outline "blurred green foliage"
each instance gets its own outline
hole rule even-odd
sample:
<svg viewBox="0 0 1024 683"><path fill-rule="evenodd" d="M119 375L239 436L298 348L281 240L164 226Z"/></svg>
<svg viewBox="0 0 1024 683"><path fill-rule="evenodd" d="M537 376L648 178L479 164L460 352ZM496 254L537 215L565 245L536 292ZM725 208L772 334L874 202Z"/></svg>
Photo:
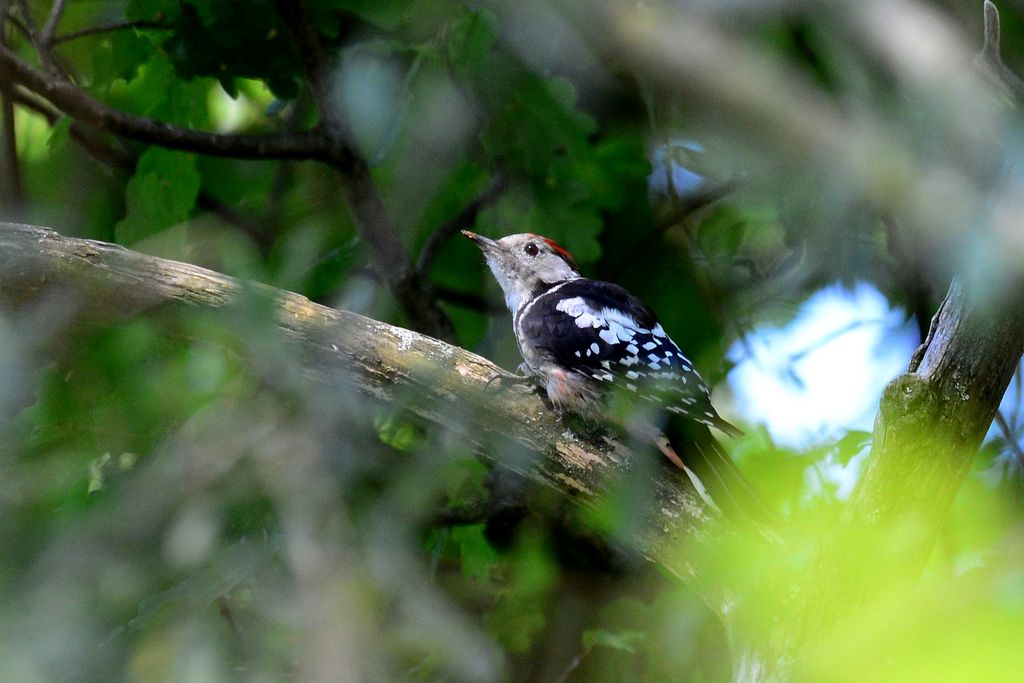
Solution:
<svg viewBox="0 0 1024 683"><path fill-rule="evenodd" d="M265 303L253 295L225 312L163 310L117 325L73 325L72 302L47 301L0 315L0 678L6 680L437 680L722 681L731 675L724 630L695 594L638 560L620 558L588 536L596 531L629 539L644 492L625 481L594 508L569 514L550 492L529 491L530 511L438 523L438 510L487 507L492 475L458 439L356 396L341 378L319 387L302 376ZM414 257L444 224L492 187L499 189L464 226L493 236L535 230L569 247L587 274L620 282L646 300L714 385L728 372L724 351L758 324L782 324L822 284L868 280L912 315L925 315L941 296L943 277L903 258L876 212L813 163L736 151L728 121L717 127L610 56L571 7L428 0L306 0L335 62L337 98L403 243ZM70 121L16 108L16 141L25 202L4 215L296 291L322 302L402 324L404 316L368 269L369 256L339 192L340 178L319 162L211 158L100 135L130 163L107 163L74 140ZM123 22L146 23L57 42L58 60L85 91L116 109L199 130L256 134L307 129L318 120L298 57L270 0L120 0L67 3L57 35ZM1002 479L980 467L959 495L923 583L882 597L797 673L809 680L1009 680L1005 671L1019 671L1024 604L1020 464L1006 440L985 452L985 464L1010 462ZM790 526L792 555L767 559L748 546L722 548L723 568L780 609L786 600L758 582L807 569L811 539L827 535L845 503L825 472L861 454L870 436L858 430L803 453L779 446L757 424L731 446L734 458ZM828 12L737 19L739 36L811 77L828 97L914 113L869 50L853 52L847 38L832 40ZM455 238L443 242L425 273L454 322L459 343L512 368L518 363L505 312L473 246ZM703 190L729 189L719 201L653 181L662 163L668 176L699 167ZM1021 18L1009 15L1004 43L1009 64L1024 64ZM30 0L25 5L41 25L52 3ZM33 47L15 30L10 43L25 57ZM705 156L686 151L691 134L704 140ZM563 46L574 62L544 60Z"/></svg>

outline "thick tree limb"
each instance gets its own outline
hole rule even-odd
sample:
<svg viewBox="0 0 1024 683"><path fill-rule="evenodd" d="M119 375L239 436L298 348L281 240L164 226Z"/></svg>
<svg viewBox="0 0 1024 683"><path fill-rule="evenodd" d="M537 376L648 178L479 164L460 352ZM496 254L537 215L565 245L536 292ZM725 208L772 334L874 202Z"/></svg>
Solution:
<svg viewBox="0 0 1024 683"><path fill-rule="evenodd" d="M340 376L383 404L398 401L422 418L445 428L457 430L482 454L494 458L496 443L512 444L534 456L530 461L507 465L587 506L608 488L609 479L626 475L635 457L656 457L654 453L635 456L624 444L605 435L582 436L571 431L533 392L496 388L493 378L516 379L485 359L442 341L358 315L318 305L298 295L254 284L254 288L276 300L279 327L301 352L296 357L314 382ZM56 294L76 302L80 319L121 321L159 304L213 307L227 306L242 295L243 285L236 280L199 267L140 254L108 243L62 237L46 228L0 223L0 304L17 308ZM641 553L700 589L710 604L725 613L732 600L730 590L708 566L716 540L731 533L720 526L686 479L673 471L650 479L650 506L637 544Z"/></svg>

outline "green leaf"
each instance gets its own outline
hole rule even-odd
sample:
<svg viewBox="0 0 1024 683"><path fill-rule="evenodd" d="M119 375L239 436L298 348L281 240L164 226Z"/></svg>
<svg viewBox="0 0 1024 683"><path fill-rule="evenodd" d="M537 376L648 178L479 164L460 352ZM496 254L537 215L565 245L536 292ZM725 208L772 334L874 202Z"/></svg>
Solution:
<svg viewBox="0 0 1024 683"><path fill-rule="evenodd" d="M70 132L73 121L70 117L61 116L51 128L49 137L46 144L51 156L57 156L64 152L70 139Z"/></svg>
<svg viewBox="0 0 1024 683"><path fill-rule="evenodd" d="M746 233L746 222L742 214L730 205L723 205L718 207L701 223L698 235L698 243L702 251L710 258L722 260L731 260L738 252Z"/></svg>
<svg viewBox="0 0 1024 683"><path fill-rule="evenodd" d="M490 469L475 459L466 459L457 462L447 469L447 474L445 478L445 489L449 506L456 507L466 505L487 495L485 483Z"/></svg>
<svg viewBox="0 0 1024 683"><path fill-rule="evenodd" d="M417 427L397 414L391 414L376 418L374 422L381 442L398 451L408 451L423 440L423 435Z"/></svg>
<svg viewBox="0 0 1024 683"><path fill-rule="evenodd" d="M480 581L485 581L490 578L490 573L499 556L484 535L485 524L454 527L451 531L451 537L459 549L462 572L464 576Z"/></svg>
<svg viewBox="0 0 1024 683"><path fill-rule="evenodd" d="M485 615L485 625L490 633L511 652L524 652L533 645L534 638L542 632L547 621L545 608L548 604L542 595L525 595L512 591L503 591L493 609Z"/></svg>
<svg viewBox="0 0 1024 683"><path fill-rule="evenodd" d="M447 46L449 59L459 71L466 73L479 73L487 63L489 54L498 40L498 22L494 14L487 10L470 11L465 17L455 23L450 32Z"/></svg>
<svg viewBox="0 0 1024 683"><path fill-rule="evenodd" d="M188 219L195 205L200 186L200 176L195 166L195 159L193 155L156 148L151 148L140 157L135 174L126 187L125 193L126 215L115 227L115 234L119 243L131 244Z"/></svg>
<svg viewBox="0 0 1024 683"><path fill-rule="evenodd" d="M130 82L137 77L140 69L152 55L154 46L151 40L131 30L116 31L102 42L93 55L91 63L93 85L103 88L118 79Z"/></svg>

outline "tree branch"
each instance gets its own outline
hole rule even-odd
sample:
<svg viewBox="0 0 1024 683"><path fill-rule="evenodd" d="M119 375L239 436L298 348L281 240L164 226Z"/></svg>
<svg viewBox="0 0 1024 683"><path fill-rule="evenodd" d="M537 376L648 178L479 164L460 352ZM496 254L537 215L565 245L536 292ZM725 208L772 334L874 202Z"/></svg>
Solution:
<svg viewBox="0 0 1024 683"><path fill-rule="evenodd" d="M39 39L40 44L49 51L53 43L55 33L59 22L65 8L66 0L54 0L51 10L46 22L40 32Z"/></svg>
<svg viewBox="0 0 1024 683"><path fill-rule="evenodd" d="M506 187L503 178L496 178L486 190L441 225L434 231L422 248L417 259L416 269L419 274L424 277L428 274L442 246L459 230L472 227L480 211L494 201Z"/></svg>
<svg viewBox="0 0 1024 683"><path fill-rule="evenodd" d="M137 155L128 150L107 142L93 129L74 120L70 126L70 134L73 140L96 160L112 168L130 174L134 173L138 159ZM253 219L225 204L202 189L195 200L200 209L214 213L222 220L236 226L245 233L265 252L269 251L267 231ZM44 100L15 91L14 102L43 116L52 126L62 114L55 110Z"/></svg>
<svg viewBox="0 0 1024 683"><path fill-rule="evenodd" d="M700 590L711 606L727 612L733 598L719 573L708 567L716 555L712 549L735 532L717 521L686 479L662 463L655 453L632 453L625 444L607 435L574 434L533 392L499 388L493 379L501 376L514 385L516 377L478 356L442 341L355 314L318 305L299 295L259 285L247 285L276 301L279 328L296 349L295 358L314 383L351 383L378 402L400 404L427 421L457 432L483 456L495 460L501 444L512 445L533 458L497 463L527 475L532 481L561 492L582 506L593 505L615 477L640 476L640 469L631 466L637 458L650 457L659 472L649 480L648 508L637 545L641 553ZM63 300L76 302L78 319L89 321L116 321L133 317L157 305L215 307L228 306L242 295L242 285L235 279L198 267L145 255L106 243L63 237L46 228L0 223L0 304L24 307L59 292Z"/></svg>
<svg viewBox="0 0 1024 683"><path fill-rule="evenodd" d="M430 289L418 274L386 211L365 160L344 141L348 136L342 111L332 99L328 60L304 0L275 0L275 6L286 26L312 89L322 125L330 138L335 141L335 147L345 151L330 161L343 177L343 190L359 234L370 250L373 264L416 329L441 339L452 339L453 327L447 315L438 305Z"/></svg>
<svg viewBox="0 0 1024 683"><path fill-rule="evenodd" d="M344 155L327 137L317 130L291 134L259 136L207 133L177 126L114 109L93 98L72 83L57 76L41 73L24 62L6 46L0 46L0 75L9 81L23 86L31 92L45 99L62 112L87 125L133 140L172 149L209 155L245 159L311 159L325 161Z"/></svg>
<svg viewBox="0 0 1024 683"><path fill-rule="evenodd" d="M45 99L62 112L89 126L130 139L167 148L209 155L246 159L311 159L329 163L345 177L343 187L359 233L370 249L374 265L387 283L392 294L416 328L440 338L451 338L453 329L447 316L438 306L427 286L420 279L406 250L391 224L365 162L344 141L338 112L330 103L324 53L303 2L278 2L279 9L288 26L312 85L323 124L330 134L326 135L320 130L264 136L230 135L202 132L119 111L99 102L58 74L45 74L31 67L5 46L0 46L0 76ZM40 45L35 30L30 30L32 38L46 64L45 45Z"/></svg>
<svg viewBox="0 0 1024 683"><path fill-rule="evenodd" d="M76 40L80 38L131 29L173 30L173 25L157 21L138 20L140 21L128 21L105 25L90 27L66 33L52 38L52 45L57 45Z"/></svg>
<svg viewBox="0 0 1024 683"><path fill-rule="evenodd" d="M4 199L9 211L19 212L23 202L23 192L19 162L17 154L14 103L14 88L8 83L0 82L0 136L0 177L3 181L3 187L0 191L0 196ZM0 49L5 49L9 42L7 17L10 7L10 0L1 0L0 5ZM15 216L9 215L5 218L12 218Z"/></svg>

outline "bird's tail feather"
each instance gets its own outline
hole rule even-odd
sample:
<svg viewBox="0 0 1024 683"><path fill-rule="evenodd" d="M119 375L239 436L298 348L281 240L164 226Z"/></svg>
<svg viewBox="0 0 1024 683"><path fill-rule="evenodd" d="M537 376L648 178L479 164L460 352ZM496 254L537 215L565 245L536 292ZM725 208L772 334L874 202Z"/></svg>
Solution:
<svg viewBox="0 0 1024 683"><path fill-rule="evenodd" d="M672 450L682 454L682 460L686 463L683 467L692 482L695 478L701 483L693 482L702 498L710 499L715 507L728 515L736 515L761 521L771 520L775 515L761 496L744 476L717 439L706 426L686 429L683 434L673 433L670 441L677 446Z"/></svg>

